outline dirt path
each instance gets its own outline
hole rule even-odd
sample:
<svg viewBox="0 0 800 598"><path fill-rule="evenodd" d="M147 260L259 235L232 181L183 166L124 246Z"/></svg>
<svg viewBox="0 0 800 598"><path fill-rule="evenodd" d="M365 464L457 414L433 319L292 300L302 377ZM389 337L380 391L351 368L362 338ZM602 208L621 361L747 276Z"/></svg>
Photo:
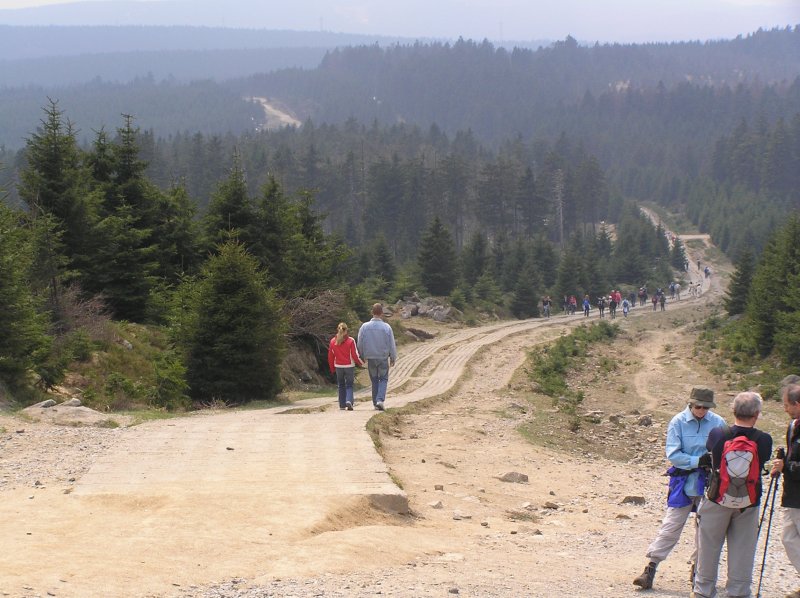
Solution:
<svg viewBox="0 0 800 598"><path fill-rule="evenodd" d="M381 436L384 458L379 457L364 429L373 412L368 399L351 412L340 412L330 397L303 402L308 413L286 413L287 409L209 414L115 430L63 429L0 418L0 477L6 480L0 491L0 596L173 596L177 597L314 596L634 596L630 582L643 566L643 555L663 511L663 440L665 421L684 405L689 388L698 382L722 387L692 359L693 330L722 290L719 276L706 279L701 299L669 303L666 313L636 308L628 319L617 318L627 335L607 350L618 366L610 373L585 372L586 410L601 414L602 422L585 426L565 453L558 415L549 403L531 406L529 383L519 374L527 349L587 320L578 316L504 323L447 333L403 351L392 373L388 405L396 407L450 391L450 398L391 421L390 433ZM660 569L655 596L688 596L685 561L690 549L684 540ZM766 596L777 596L794 582L794 572L773 546ZM528 483L511 483L498 479L509 471L528 475ZM633 411L653 414L653 426L638 425ZM645 505L620 504L627 495L643 496ZM775 426L783 425L782 413L769 414ZM626 459L605 459L618 451L631 453ZM532 445L519 432L537 437ZM658 352L630 350L653 346ZM391 513L410 509L412 516Z"/></svg>

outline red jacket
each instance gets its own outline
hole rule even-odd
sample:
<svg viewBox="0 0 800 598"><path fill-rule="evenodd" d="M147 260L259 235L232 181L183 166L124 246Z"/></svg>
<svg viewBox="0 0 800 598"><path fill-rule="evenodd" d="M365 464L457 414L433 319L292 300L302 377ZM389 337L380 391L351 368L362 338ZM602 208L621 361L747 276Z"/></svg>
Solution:
<svg viewBox="0 0 800 598"><path fill-rule="evenodd" d="M352 337L348 335L342 344L336 344L336 335L330 341L328 356L329 369L331 373L335 373L335 367L353 367L357 365L364 365L360 357L355 342Z"/></svg>

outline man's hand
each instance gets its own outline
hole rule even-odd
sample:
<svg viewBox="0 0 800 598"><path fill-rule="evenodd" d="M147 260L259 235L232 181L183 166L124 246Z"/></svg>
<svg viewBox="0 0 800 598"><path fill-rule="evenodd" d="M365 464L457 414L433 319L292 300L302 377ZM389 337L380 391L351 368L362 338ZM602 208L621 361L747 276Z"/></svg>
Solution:
<svg viewBox="0 0 800 598"><path fill-rule="evenodd" d="M712 466L712 458L711 453L707 452L700 456L698 463L698 467L702 468L706 468L710 469Z"/></svg>
<svg viewBox="0 0 800 598"><path fill-rule="evenodd" d="M782 473L784 466L784 459L775 458L772 464L772 468L770 472L770 476L774 478L778 476Z"/></svg>

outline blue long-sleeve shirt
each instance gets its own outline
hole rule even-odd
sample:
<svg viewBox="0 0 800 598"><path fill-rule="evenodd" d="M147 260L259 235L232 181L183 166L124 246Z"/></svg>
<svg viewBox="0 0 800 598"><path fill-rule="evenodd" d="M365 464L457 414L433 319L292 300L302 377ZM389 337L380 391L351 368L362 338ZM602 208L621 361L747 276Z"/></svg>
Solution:
<svg viewBox="0 0 800 598"><path fill-rule="evenodd" d="M700 456L707 452L706 443L711 430L725 425L724 418L708 410L704 417L698 420L692 413L691 409L688 405L685 410L675 415L668 425L665 450L667 459L677 468L685 470L697 469ZM698 489L697 485L698 472L693 472L686 481L685 492L688 496L698 496L702 494L702 489Z"/></svg>
<svg viewBox="0 0 800 598"><path fill-rule="evenodd" d="M393 363L397 358L397 353L395 340L391 327L380 318L372 318L371 320L362 324L359 330L357 338L357 347L362 358L367 359L390 359Z"/></svg>

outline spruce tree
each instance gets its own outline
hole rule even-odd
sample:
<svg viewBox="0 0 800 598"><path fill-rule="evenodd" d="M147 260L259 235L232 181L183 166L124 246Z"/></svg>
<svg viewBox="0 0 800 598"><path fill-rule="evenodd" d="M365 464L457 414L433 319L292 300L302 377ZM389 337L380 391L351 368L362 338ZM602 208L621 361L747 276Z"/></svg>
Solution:
<svg viewBox="0 0 800 598"><path fill-rule="evenodd" d="M422 283L431 295L446 296L455 288L458 278L458 261L452 237L437 215L430 224L421 240L417 259Z"/></svg>
<svg viewBox="0 0 800 598"><path fill-rule="evenodd" d="M322 217L313 210L314 200L310 192L302 192L299 200L294 205L294 221L297 228L291 240L291 251L288 257L290 268L290 276L286 284L286 291L293 294L312 293L328 288L336 283L343 274L343 265L350 252L338 238L327 236L322 229Z"/></svg>
<svg viewBox="0 0 800 598"><path fill-rule="evenodd" d="M512 293L511 301L509 307L511 311L517 318L522 319L539 316L540 281L539 275L529 263L520 273Z"/></svg>
<svg viewBox="0 0 800 598"><path fill-rule="evenodd" d="M250 252L259 260L261 267L268 270L271 281L280 288L286 288L292 276L291 271L291 265L288 259L297 227L295 214L290 203L286 198L281 187L274 176L270 176L267 182L263 187L256 209L257 234Z"/></svg>
<svg viewBox="0 0 800 598"><path fill-rule="evenodd" d="M731 279L724 301L725 307L728 314L732 316L744 313L747 305L747 298L753 278L755 264L752 252L748 249L744 249L741 253L737 261L735 271Z"/></svg>
<svg viewBox="0 0 800 598"><path fill-rule="evenodd" d="M159 218L154 224L152 237L156 244L157 252L158 276L170 285L176 283L184 273L196 273L200 265L200 237L199 226L195 219L196 205L188 195L185 185L181 182L172 186L168 192L159 194L156 208Z"/></svg>
<svg viewBox="0 0 800 598"><path fill-rule="evenodd" d="M373 243L372 273L388 283L393 283L396 277L397 272L397 268L391 251L384 235L380 233Z"/></svg>
<svg viewBox="0 0 800 598"><path fill-rule="evenodd" d="M32 261L29 231L19 225L23 215L13 212L0 200L0 307L0 382L8 384L13 388L24 385L27 372L34 368L45 359L51 340L46 334L46 320L38 310L38 303L28 283L29 273Z"/></svg>
<svg viewBox="0 0 800 598"><path fill-rule="evenodd" d="M195 295L194 316L187 320L194 329L188 332L187 363L187 379L192 399L202 402L221 400L228 404L238 404L256 400L270 400L280 391L280 366L284 351L284 325L280 310L280 304L273 291L268 288L265 276L256 259L248 254L240 242L232 240L220 246L206 264Z"/></svg>
<svg viewBox="0 0 800 598"><path fill-rule="evenodd" d="M746 313L748 320L753 326L756 344L762 356L768 355L775 346L776 338L780 334L779 315L797 310L797 305L792 303L792 285L800 271L800 217L792 216L783 228L778 230L766 246L759 264L754 274L748 295Z"/></svg>
<svg viewBox="0 0 800 598"><path fill-rule="evenodd" d="M149 230L139 228L140 222L133 208L123 203L110 215L98 222L95 228L96 249L92 263L87 266L88 270L82 282L84 290L94 294L101 294L106 299L116 318L139 322L144 321L151 291L155 286L155 277L158 267L156 247L148 246L146 242L151 234Z"/></svg>
<svg viewBox="0 0 800 598"><path fill-rule="evenodd" d="M480 231L476 231L472 235L463 250L461 255L462 273L465 283L473 286L486 270L489 264L489 254L488 245L485 237Z"/></svg>
<svg viewBox="0 0 800 598"><path fill-rule="evenodd" d="M670 265L677 270L684 271L685 266L687 259L683 244L680 238L676 237L669 254L670 258Z"/></svg>
<svg viewBox="0 0 800 598"><path fill-rule="evenodd" d="M776 314L775 350L787 366L797 368L800 364L800 311L795 308L780 312ZM787 304L793 306L799 305L800 297L800 276L797 272L800 268L800 263L795 268L795 272L787 276L787 288L785 292Z"/></svg>
<svg viewBox="0 0 800 598"><path fill-rule="evenodd" d="M244 172L238 152L234 158L234 163L226 179L220 183L213 194L206 214L203 220L203 225L208 246L212 247L226 242L232 232L251 250L255 241L254 227L256 220L256 213L249 196Z"/></svg>
<svg viewBox="0 0 800 598"><path fill-rule="evenodd" d="M582 241L581 235L574 235L560 260L557 273L557 277L555 285L556 289L556 295L553 299L557 306L562 301L564 296L575 295L579 302L583 294L590 291L586 285L586 276L584 271Z"/></svg>
<svg viewBox="0 0 800 598"><path fill-rule="evenodd" d="M89 190L91 177L83 164L83 155L78 147L74 130L70 122L65 120L63 111L59 110L56 102L51 100L44 110L45 116L39 129L28 138L25 151L25 164L21 171L20 196L33 213L40 215L52 215L56 220L57 228L64 233L60 235L68 261L64 269L81 269L92 241L92 230L97 214L97 198Z"/></svg>

